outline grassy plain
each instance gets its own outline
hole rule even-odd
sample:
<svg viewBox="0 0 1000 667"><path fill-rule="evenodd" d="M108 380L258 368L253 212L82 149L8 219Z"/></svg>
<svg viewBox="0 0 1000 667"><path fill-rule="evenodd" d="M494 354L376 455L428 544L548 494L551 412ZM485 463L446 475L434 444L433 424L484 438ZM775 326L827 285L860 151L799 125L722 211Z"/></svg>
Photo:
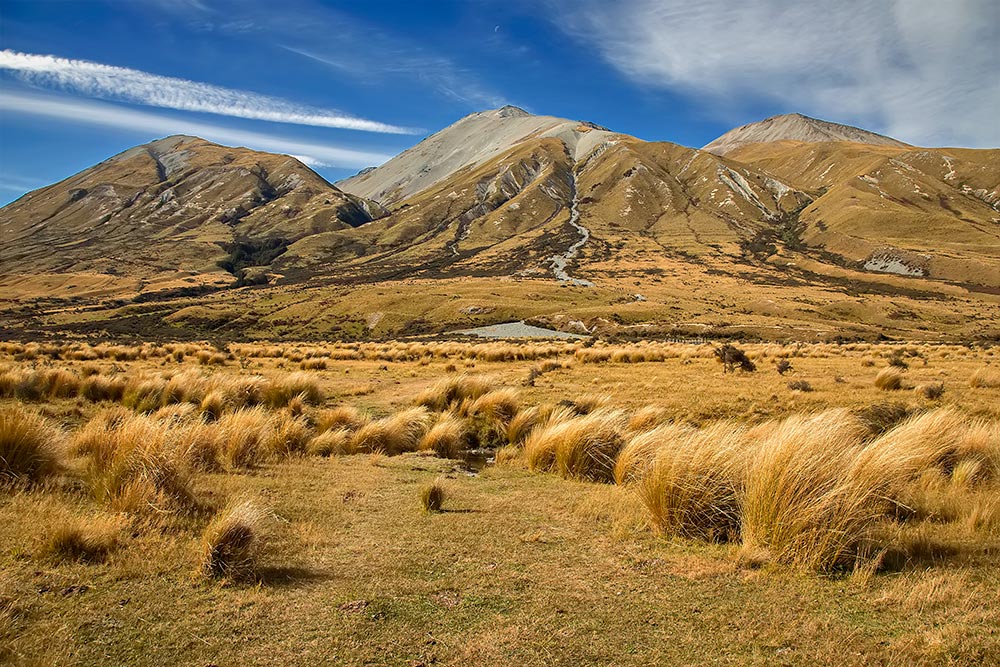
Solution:
<svg viewBox="0 0 1000 667"><path fill-rule="evenodd" d="M1000 550L1000 368L995 349L952 345L744 345L757 372L725 374L708 344L401 343L381 344L251 344L220 349L193 343L137 346L18 344L0 345L0 407L6 482L0 494L0 660L18 664L346 664L350 665L511 664L986 664L1000 660L999 554ZM796 521L768 522L752 486L767 480L763 454L786 453L793 464L812 446L821 460L882 472L900 488L865 482L893 504L885 513L865 494L857 541L825 564L802 557L835 518L855 487L838 486L786 507L817 518L793 535L793 549L785 552L773 529ZM9 421L17 413L44 420L29 431L49 433L59 468L29 480L14 469ZM483 468L433 454L456 443L502 445L502 464ZM659 454L638 467L640 481L590 481L630 451L640 463L646 450ZM853 479L815 466L793 482ZM888 367L900 370L900 389L879 389L874 380ZM445 491L441 512L421 501L435 482ZM552 446L552 465L532 465L527 452ZM722 442L749 459L722 456ZM872 461L880 451L900 453L890 461ZM587 454L603 447L610 461Z"/></svg>

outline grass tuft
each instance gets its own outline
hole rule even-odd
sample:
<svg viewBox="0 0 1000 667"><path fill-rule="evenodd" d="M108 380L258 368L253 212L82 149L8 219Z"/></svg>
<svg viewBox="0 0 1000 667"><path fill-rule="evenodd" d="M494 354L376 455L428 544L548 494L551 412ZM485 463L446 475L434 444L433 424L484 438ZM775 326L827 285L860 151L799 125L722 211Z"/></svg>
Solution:
<svg viewBox="0 0 1000 667"><path fill-rule="evenodd" d="M216 515L206 528L202 537L202 553L200 571L204 576L234 580L246 580L252 578L258 569L262 545L261 531L267 514L251 501L245 500L227 506Z"/></svg>

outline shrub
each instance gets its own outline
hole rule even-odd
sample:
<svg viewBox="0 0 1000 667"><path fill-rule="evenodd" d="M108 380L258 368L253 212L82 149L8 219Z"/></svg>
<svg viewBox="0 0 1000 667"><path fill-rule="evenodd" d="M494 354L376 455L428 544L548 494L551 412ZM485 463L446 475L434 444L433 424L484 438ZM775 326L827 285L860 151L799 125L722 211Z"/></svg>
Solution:
<svg viewBox="0 0 1000 667"><path fill-rule="evenodd" d="M875 379L875 386L879 389L886 391L898 390L902 388L902 383L903 373L896 367L889 366L881 370L877 375Z"/></svg>
<svg viewBox="0 0 1000 667"><path fill-rule="evenodd" d="M267 514L249 500L231 504L222 510L207 526L202 537L202 552L200 572L207 577L243 580L251 578L257 570L262 549L262 540L261 531Z"/></svg>
<svg viewBox="0 0 1000 667"><path fill-rule="evenodd" d="M437 512L441 511L446 494L443 484L439 479L422 487L420 491L420 502L425 512Z"/></svg>
<svg viewBox="0 0 1000 667"><path fill-rule="evenodd" d="M794 391L805 392L809 392L813 391L813 387L808 381L804 380L795 380L793 381L789 381L787 385L790 390Z"/></svg>
<svg viewBox="0 0 1000 667"><path fill-rule="evenodd" d="M63 441L62 433L44 418L17 405L0 408L0 483L21 483L36 484L57 473L62 469Z"/></svg>
<svg viewBox="0 0 1000 667"><path fill-rule="evenodd" d="M776 361L775 368L779 375L783 375L792 369L792 364L786 359L780 359Z"/></svg>

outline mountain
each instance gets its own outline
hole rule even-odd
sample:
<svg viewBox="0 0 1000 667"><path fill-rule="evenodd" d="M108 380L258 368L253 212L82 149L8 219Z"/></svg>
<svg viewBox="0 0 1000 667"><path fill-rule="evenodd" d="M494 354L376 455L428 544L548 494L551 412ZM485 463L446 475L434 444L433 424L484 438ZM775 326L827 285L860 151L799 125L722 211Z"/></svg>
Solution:
<svg viewBox="0 0 1000 667"><path fill-rule="evenodd" d="M212 282L229 280L220 264L243 262L241 255L280 252L287 244L310 234L360 225L383 213L379 206L343 192L292 157L217 145L195 137L173 136L133 148L58 183L27 194L0 210L0 233L4 240L2 255L4 272L91 272L148 277L164 273L186 272L193 276L211 275Z"/></svg>
<svg viewBox="0 0 1000 667"><path fill-rule="evenodd" d="M293 158L219 146L193 137L173 137L135 148L0 209L0 327L41 331L146 331L160 335L352 338L434 332L526 317L551 326L619 335L682 334L750 335L777 338L1000 336L1000 150L915 148L869 132L794 115L737 128L701 151L667 142L647 142L588 122L532 115L514 106L469 115L380 166L332 186Z"/></svg>
<svg viewBox="0 0 1000 667"><path fill-rule="evenodd" d="M812 143L823 142L848 142L882 146L909 147L908 145L895 139L854 127L821 120L794 113L771 117L764 120L739 127L729 131L703 147L703 150L720 155L727 155L740 148L750 144L789 141Z"/></svg>
<svg viewBox="0 0 1000 667"><path fill-rule="evenodd" d="M584 150L616 134L593 124L553 117L532 115L520 108L508 105L499 109L470 114L452 125L436 133L377 168L370 168L337 184L342 190L388 205L416 194L440 182L460 169L479 165L525 141L556 137L564 141L572 152ZM586 137L582 147L578 146L582 137Z"/></svg>

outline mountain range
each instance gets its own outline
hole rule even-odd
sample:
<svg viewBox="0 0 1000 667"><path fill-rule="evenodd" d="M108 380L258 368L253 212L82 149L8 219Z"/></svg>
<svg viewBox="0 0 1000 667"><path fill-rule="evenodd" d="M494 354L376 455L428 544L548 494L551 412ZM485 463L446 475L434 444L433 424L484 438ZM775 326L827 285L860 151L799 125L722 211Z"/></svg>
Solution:
<svg viewBox="0 0 1000 667"><path fill-rule="evenodd" d="M471 324L530 317L554 327L634 335L662 332L777 337L973 337L1000 331L1000 150L916 147L868 131L791 113L734 129L700 149L638 139L591 123L531 114L509 106L468 115L385 163L333 185L292 157L221 146L193 137L174 136L130 149L58 183L32 192L0 210L0 319L16 329L127 332L129 327L175 335L355 338L441 331Z"/></svg>

